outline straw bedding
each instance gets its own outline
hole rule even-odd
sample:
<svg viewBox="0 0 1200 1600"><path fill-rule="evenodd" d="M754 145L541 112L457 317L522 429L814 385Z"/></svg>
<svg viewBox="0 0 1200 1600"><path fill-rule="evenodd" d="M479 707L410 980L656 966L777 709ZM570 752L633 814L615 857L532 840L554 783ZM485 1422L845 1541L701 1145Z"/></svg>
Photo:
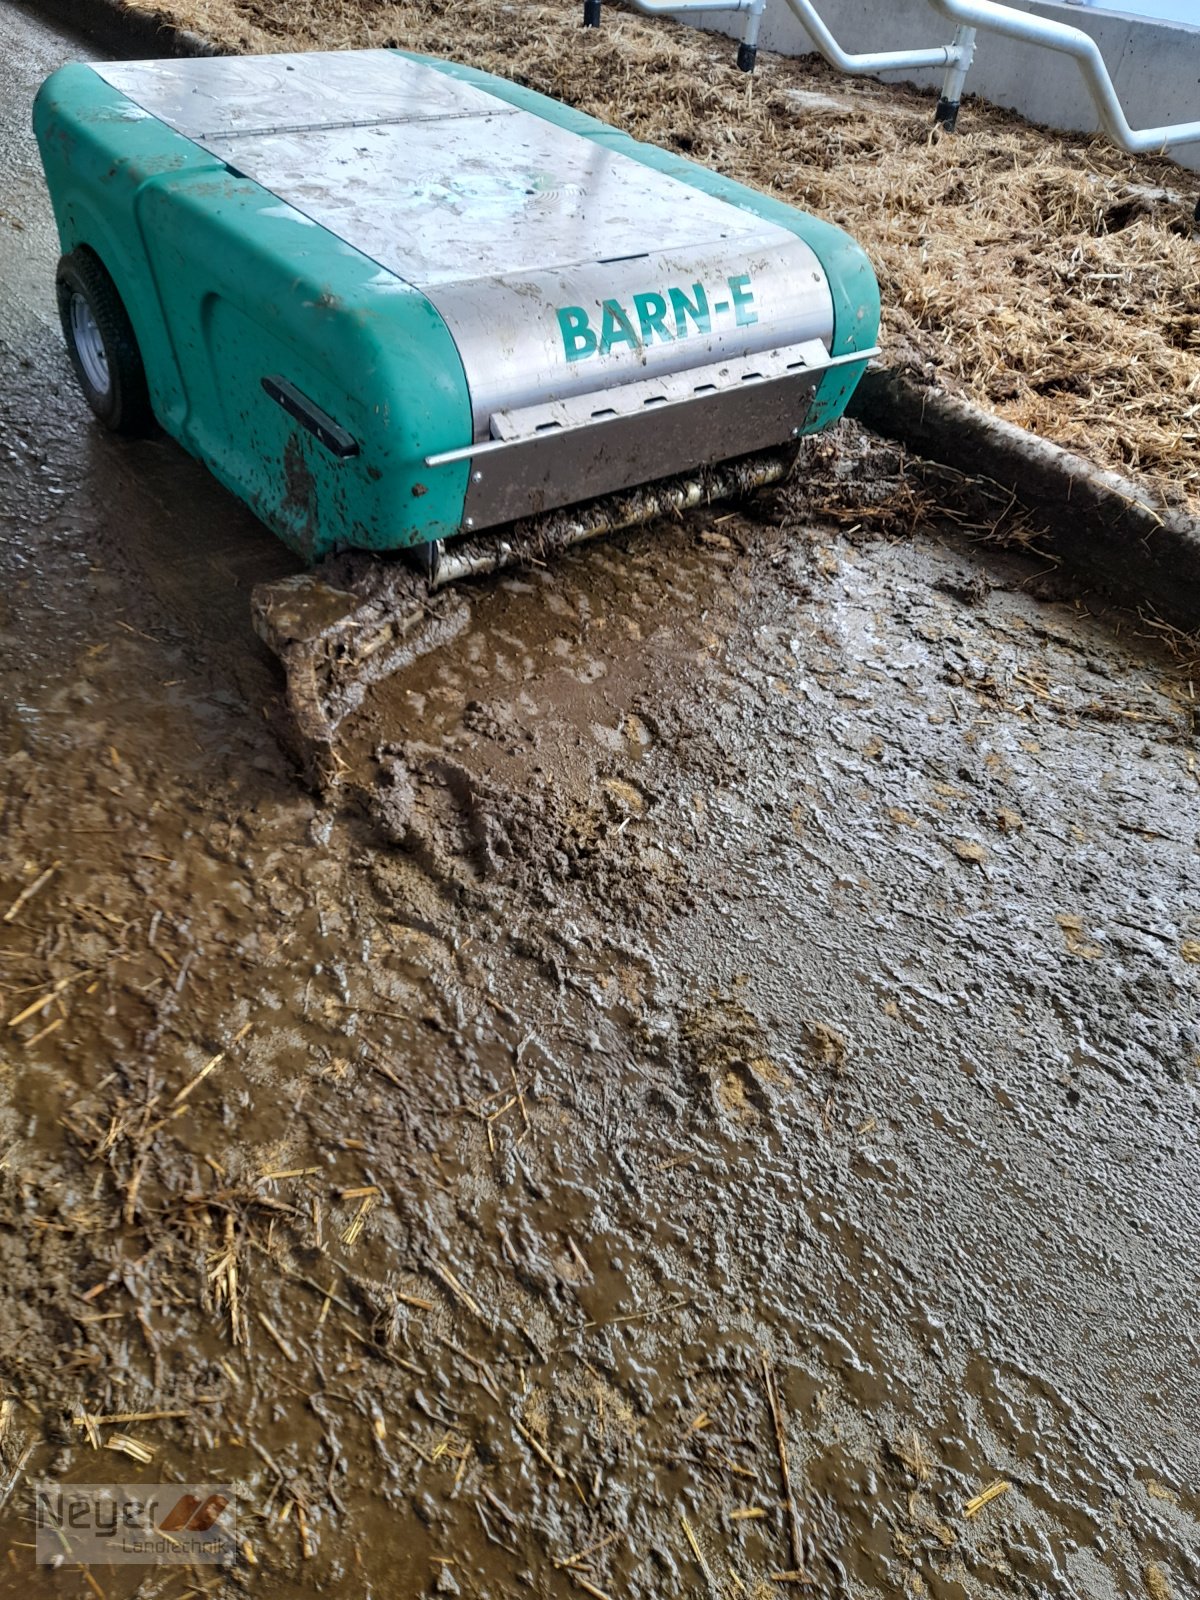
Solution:
<svg viewBox="0 0 1200 1600"><path fill-rule="evenodd" d="M763 56L753 79L735 71L735 47L725 38L607 8L603 30L584 32L574 2L497 4L466 0L390 4L385 0L168 0L167 15L236 50L397 45L452 57L510 77L843 225L867 247L882 283L886 355L990 406L1003 415L1107 466L1143 474L1169 503L1200 510L1200 246L1192 216L1199 179L1167 161L1127 157L1103 140L1050 132L970 100L963 110L959 135L933 140L931 98L903 87L845 80L818 61Z"/></svg>

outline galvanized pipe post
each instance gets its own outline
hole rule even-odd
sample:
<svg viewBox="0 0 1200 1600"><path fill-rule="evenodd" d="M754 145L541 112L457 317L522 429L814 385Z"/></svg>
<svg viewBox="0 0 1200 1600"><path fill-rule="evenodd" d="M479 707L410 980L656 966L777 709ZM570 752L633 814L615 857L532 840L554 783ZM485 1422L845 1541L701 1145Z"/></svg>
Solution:
<svg viewBox="0 0 1200 1600"><path fill-rule="evenodd" d="M958 25L951 46L955 54L955 61L946 72L941 93L935 112L935 124L951 134L955 131L965 81L975 56L976 30L972 26Z"/></svg>
<svg viewBox="0 0 1200 1600"><path fill-rule="evenodd" d="M1149 153L1168 149L1177 145L1200 141L1200 120L1135 131L1129 124L1099 46L1090 34L1076 27L1016 10L995 0L927 0L935 12L957 23L1038 46L1073 58L1080 69L1105 131L1117 145L1131 153Z"/></svg>
<svg viewBox="0 0 1200 1600"><path fill-rule="evenodd" d="M748 73L753 72L756 64L758 41L762 18L765 10L766 0L752 0L747 16L742 39L739 45L737 60L737 69Z"/></svg>

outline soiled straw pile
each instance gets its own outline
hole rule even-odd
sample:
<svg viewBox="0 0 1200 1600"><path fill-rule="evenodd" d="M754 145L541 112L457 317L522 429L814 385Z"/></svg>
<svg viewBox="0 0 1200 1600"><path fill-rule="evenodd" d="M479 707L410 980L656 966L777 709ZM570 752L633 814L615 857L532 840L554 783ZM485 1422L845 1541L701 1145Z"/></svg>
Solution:
<svg viewBox="0 0 1200 1600"><path fill-rule="evenodd" d="M398 45L454 58L508 76L845 226L867 247L880 277L885 307L884 343L890 360L908 362L1036 431L1111 467L1144 473L1169 502L1200 509L1200 248L1191 219L1200 178L1164 161L1128 158L1104 140L1050 133L969 101L957 136L931 141L932 100L908 89L843 79L817 61L763 57L753 80L737 73L729 40L607 8L603 31L583 32L576 1L488 0L389 4L381 0L166 0L171 18L240 51Z"/></svg>

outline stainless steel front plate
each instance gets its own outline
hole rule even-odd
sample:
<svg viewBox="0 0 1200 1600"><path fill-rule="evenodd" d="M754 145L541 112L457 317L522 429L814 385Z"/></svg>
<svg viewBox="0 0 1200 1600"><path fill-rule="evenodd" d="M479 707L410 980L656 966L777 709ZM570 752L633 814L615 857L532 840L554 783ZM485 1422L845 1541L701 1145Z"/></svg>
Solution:
<svg viewBox="0 0 1200 1600"><path fill-rule="evenodd" d="M768 380L691 395L684 401L619 416L591 427L549 431L512 442L494 455L480 454L473 467L465 505L465 527L483 529L775 446L788 440L803 427L821 371L799 368Z"/></svg>

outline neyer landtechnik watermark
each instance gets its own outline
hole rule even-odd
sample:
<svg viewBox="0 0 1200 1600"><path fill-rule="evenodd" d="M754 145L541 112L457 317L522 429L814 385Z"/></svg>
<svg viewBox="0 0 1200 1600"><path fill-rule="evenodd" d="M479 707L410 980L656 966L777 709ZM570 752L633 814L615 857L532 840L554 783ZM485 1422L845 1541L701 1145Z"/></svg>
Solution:
<svg viewBox="0 0 1200 1600"><path fill-rule="evenodd" d="M210 1484L85 1484L41 1481L35 1485L35 1550L38 1564L221 1564L233 1561L236 1549L236 1507L234 1486Z"/></svg>

